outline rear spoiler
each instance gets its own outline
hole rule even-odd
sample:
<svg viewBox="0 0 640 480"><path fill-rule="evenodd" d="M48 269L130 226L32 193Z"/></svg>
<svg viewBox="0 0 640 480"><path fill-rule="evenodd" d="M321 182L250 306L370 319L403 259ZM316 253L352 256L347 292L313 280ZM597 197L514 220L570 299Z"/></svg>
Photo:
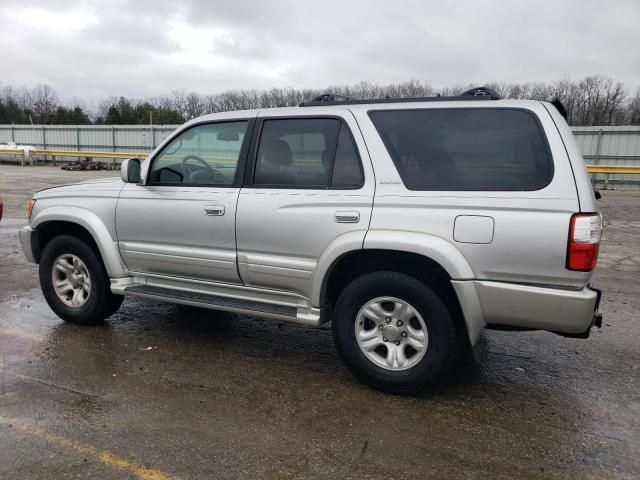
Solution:
<svg viewBox="0 0 640 480"><path fill-rule="evenodd" d="M555 99L550 102L558 111L563 118L568 122L568 118L567 111L562 102L556 97Z"/></svg>
<svg viewBox="0 0 640 480"><path fill-rule="evenodd" d="M566 109L561 101L556 97L553 101L550 102L557 110L564 119L568 122L568 117ZM602 197L601 193L598 190L594 189L594 196L596 200L600 200Z"/></svg>

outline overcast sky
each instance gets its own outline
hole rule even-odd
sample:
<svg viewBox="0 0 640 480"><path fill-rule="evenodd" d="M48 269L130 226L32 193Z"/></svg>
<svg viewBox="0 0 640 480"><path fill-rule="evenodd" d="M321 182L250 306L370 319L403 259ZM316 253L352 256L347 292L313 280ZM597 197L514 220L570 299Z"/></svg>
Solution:
<svg viewBox="0 0 640 480"><path fill-rule="evenodd" d="M80 97L94 99L117 95L141 97L167 93L175 89L211 93L237 88L267 88L275 86L315 87L363 81L383 83L414 79L427 80L436 86L501 81L555 80L566 75L574 79L597 73L625 82L630 89L640 85L640 0L573 0L379 1L341 1L149 0L88 1L0 0L1 85L26 86L47 82L64 98Z"/></svg>

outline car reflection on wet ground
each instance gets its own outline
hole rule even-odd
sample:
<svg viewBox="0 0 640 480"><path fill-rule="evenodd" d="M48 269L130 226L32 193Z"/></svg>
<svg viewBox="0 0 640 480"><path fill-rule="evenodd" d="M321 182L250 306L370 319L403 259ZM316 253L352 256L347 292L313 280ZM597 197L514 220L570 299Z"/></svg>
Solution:
<svg viewBox="0 0 640 480"><path fill-rule="evenodd" d="M65 181L106 175L103 171L62 173L50 168L0 167L0 190L5 200L5 217L0 223L0 478L309 478L639 478L640 469L640 192L604 192L601 203L607 224L595 284L603 290L604 326L587 340L567 339L549 333L483 332L479 363L466 359L448 381L429 394L418 397L399 397L383 394L358 384L337 358L328 325L318 329L137 299L126 299L120 311L101 327L81 327L63 323L49 310L39 290L37 266L25 261L16 237L24 205L34 190Z"/></svg>

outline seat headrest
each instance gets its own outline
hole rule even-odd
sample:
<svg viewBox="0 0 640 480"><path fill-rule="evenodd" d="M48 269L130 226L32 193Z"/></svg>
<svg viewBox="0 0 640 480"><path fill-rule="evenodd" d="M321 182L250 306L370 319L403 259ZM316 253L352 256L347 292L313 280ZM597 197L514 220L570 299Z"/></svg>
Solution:
<svg viewBox="0 0 640 480"><path fill-rule="evenodd" d="M289 145L286 141L276 138L272 138L262 142L260 150L261 157L268 163L275 166L289 166L292 162L292 153Z"/></svg>

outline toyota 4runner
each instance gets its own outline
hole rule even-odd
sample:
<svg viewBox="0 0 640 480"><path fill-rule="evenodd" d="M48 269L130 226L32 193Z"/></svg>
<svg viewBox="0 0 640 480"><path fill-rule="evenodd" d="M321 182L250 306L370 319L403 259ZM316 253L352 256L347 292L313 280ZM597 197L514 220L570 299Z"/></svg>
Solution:
<svg viewBox="0 0 640 480"><path fill-rule="evenodd" d="M328 95L296 107L211 114L189 121L175 131L142 162L135 159L123 161L120 178L90 181L37 192L29 206L29 224L19 231L26 258L38 264L43 295L54 312L66 321L86 325L98 323L116 312L125 296L136 296L317 326L331 320L336 349L358 380L395 394L421 391L445 375L465 346L475 345L483 328L539 329L585 339L594 324L600 327L599 291L589 286L599 249L601 222L587 170L560 108L546 102L502 100L486 89L476 89L460 96L363 101Z"/></svg>

